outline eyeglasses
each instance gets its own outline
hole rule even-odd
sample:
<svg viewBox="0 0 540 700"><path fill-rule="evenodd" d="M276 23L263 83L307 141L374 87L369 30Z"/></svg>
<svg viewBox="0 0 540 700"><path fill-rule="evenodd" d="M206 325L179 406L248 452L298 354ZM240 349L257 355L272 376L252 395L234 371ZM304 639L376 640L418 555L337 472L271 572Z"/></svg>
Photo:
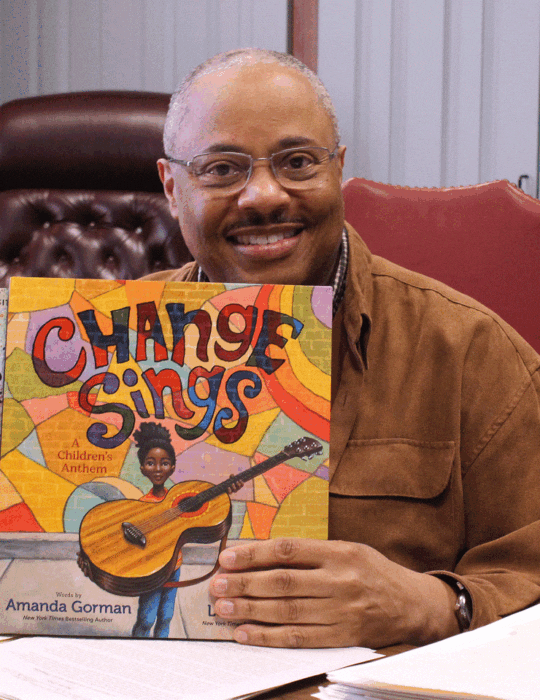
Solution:
<svg viewBox="0 0 540 700"><path fill-rule="evenodd" d="M184 166L196 179L199 186L206 188L218 188L229 194L238 192L245 187L252 174L254 163L258 161L269 161L274 175L281 186L287 189L308 189L317 187L321 176L330 162L335 158L338 148L333 152L323 147L303 147L281 150L266 158L254 158L248 154L233 152L206 153L195 156L189 161L168 157L169 162Z"/></svg>

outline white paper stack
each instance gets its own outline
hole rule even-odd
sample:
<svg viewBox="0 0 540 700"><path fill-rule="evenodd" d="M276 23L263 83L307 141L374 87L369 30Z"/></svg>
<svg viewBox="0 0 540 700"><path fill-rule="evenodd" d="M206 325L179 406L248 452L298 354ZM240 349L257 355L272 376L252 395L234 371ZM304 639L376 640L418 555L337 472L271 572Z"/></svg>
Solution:
<svg viewBox="0 0 540 700"><path fill-rule="evenodd" d="M384 700L540 700L540 604L485 627L361 667L357 665L327 674L332 685L321 689L317 696L323 700L347 700L360 697Z"/></svg>
<svg viewBox="0 0 540 700"><path fill-rule="evenodd" d="M379 658L379 654L365 648L327 649L273 649L240 645L230 642L128 639L76 639L57 637L28 637L0 643L0 700L157 700L230 700L334 669L344 665Z"/></svg>

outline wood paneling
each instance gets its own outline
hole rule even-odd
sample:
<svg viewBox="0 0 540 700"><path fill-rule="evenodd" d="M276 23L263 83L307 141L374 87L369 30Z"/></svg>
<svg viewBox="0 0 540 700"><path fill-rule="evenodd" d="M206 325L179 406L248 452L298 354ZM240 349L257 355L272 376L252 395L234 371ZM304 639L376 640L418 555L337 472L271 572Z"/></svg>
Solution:
<svg viewBox="0 0 540 700"><path fill-rule="evenodd" d="M288 52L300 60L315 72L317 72L318 58L318 10L319 0L289 0Z"/></svg>

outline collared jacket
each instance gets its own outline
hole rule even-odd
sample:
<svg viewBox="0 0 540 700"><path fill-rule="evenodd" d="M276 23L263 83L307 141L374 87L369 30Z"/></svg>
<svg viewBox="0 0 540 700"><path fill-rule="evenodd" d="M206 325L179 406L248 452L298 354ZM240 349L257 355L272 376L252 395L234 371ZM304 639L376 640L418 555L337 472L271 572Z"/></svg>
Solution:
<svg viewBox="0 0 540 700"><path fill-rule="evenodd" d="M438 282L371 254L356 232L349 226L350 254L345 293L333 326L330 511L329 538L359 542L372 546L392 560L411 569L460 580L467 588L473 601L473 629L540 601L540 356L501 318L474 300ZM193 262L180 270L152 274L153 279L196 280L197 268Z"/></svg>

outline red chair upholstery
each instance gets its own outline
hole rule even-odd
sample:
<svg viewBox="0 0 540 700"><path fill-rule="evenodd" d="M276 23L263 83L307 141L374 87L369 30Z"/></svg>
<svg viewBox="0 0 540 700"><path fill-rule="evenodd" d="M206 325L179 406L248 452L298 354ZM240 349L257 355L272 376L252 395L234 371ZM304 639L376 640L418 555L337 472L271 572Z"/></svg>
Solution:
<svg viewBox="0 0 540 700"><path fill-rule="evenodd" d="M496 312L516 329L536 350L540 352L540 202L524 193L506 180L465 187L447 188L408 188L383 184L353 177L344 184L345 218L358 232L372 252L407 268L435 278L476 299Z"/></svg>
<svg viewBox="0 0 540 700"><path fill-rule="evenodd" d="M180 234L177 222L172 219L157 173L156 161L162 154L162 132L170 96L166 94L122 91L97 91L51 95L15 100L0 106L0 286L6 286L11 275L132 279L160 269L178 268L191 258Z"/></svg>

